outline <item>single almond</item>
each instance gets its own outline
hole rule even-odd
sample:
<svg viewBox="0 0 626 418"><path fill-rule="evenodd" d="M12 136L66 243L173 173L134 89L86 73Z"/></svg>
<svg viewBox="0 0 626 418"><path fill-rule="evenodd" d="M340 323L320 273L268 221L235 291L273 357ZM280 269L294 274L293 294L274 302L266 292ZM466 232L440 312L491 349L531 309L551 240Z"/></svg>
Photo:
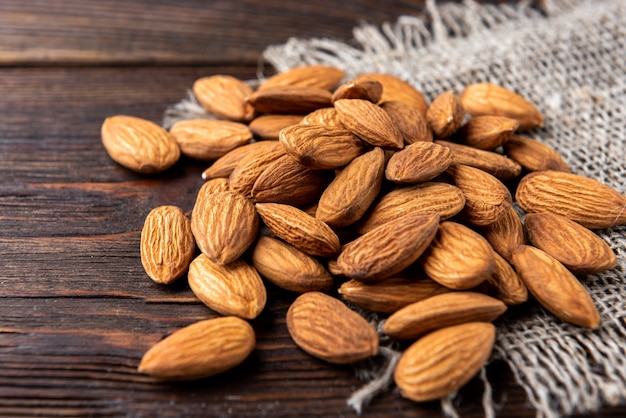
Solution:
<svg viewBox="0 0 626 418"><path fill-rule="evenodd" d="M256 342L254 330L248 322L236 317L218 317L197 322L176 331L149 349L144 355L138 367L138 371L152 376L158 379L176 381L201 379L224 372L242 363L250 354L254 350Z"/></svg>
<svg viewBox="0 0 626 418"><path fill-rule="evenodd" d="M267 153L271 153L282 149L282 145L277 141L270 140L268 141L253 142L236 148L227 153L223 156L219 158L209 167L202 173L202 179L207 180L212 178L229 177L232 172L240 161L249 154L263 155Z"/></svg>
<svg viewBox="0 0 626 418"><path fill-rule="evenodd" d="M515 305L523 303L528 300L528 291L524 283L508 261L495 252L495 266L492 275L485 280L476 290L483 292L495 298L500 300L507 305Z"/></svg>
<svg viewBox="0 0 626 418"><path fill-rule="evenodd" d="M381 83L371 78L363 77L359 77L358 79L352 80L341 85L335 90L332 96L332 102L342 99L362 99L367 100L373 103L378 103L382 96L383 87Z"/></svg>
<svg viewBox="0 0 626 418"><path fill-rule="evenodd" d="M388 161L385 171L385 177L390 181L403 184L412 184L424 182L433 179L443 172L448 169L452 162L452 154L449 148L430 142L417 142L408 145L403 149L394 153Z"/></svg>
<svg viewBox="0 0 626 418"><path fill-rule="evenodd" d="M265 224L275 235L308 254L316 256L330 257L339 253L340 247L340 242L335 232L325 223L297 208L289 205L273 203L256 203L256 209Z"/></svg>
<svg viewBox="0 0 626 418"><path fill-rule="evenodd" d="M481 226L485 226L495 222L508 211L512 204L512 197L510 191L499 179L484 171L474 167L454 164L445 172L451 175L453 183L462 191L466 199L465 206L461 213L464 220L472 225Z"/></svg>
<svg viewBox="0 0 626 418"><path fill-rule="evenodd" d="M319 292L308 292L296 298L289 308L286 319L288 331L295 344L309 354L330 363L339 364L352 363L372 357L378 353L378 336L375 329L362 317L337 299Z"/></svg>
<svg viewBox="0 0 626 418"><path fill-rule="evenodd" d="M343 70L332 66L318 65L302 65L304 66L295 67L283 72L271 76L261 83L258 89L261 90L271 87L289 85L294 86L313 87L328 90L335 88L339 83L345 74Z"/></svg>
<svg viewBox="0 0 626 418"><path fill-rule="evenodd" d="M261 115L250 122L249 127L254 136L264 140L278 140L280 131L284 128L301 123L303 117L300 115Z"/></svg>
<svg viewBox="0 0 626 418"><path fill-rule="evenodd" d="M495 252L499 254L506 260L510 262L512 253L517 247L526 243L522 221L514 208L510 206L498 220L479 229L481 233L491 245Z"/></svg>
<svg viewBox="0 0 626 418"><path fill-rule="evenodd" d="M346 165L355 158L365 152L365 144L353 133L343 128L318 125L306 125L300 124L283 129L280 134L280 141L288 154L304 166L313 169L323 170L339 168Z"/></svg>
<svg viewBox="0 0 626 418"><path fill-rule="evenodd" d="M521 174L522 166L512 159L495 152L482 150L469 146L442 140L433 141L440 145L445 146L451 150L453 164L471 166L482 170L492 175L502 181L507 181L517 177Z"/></svg>
<svg viewBox="0 0 626 418"><path fill-rule="evenodd" d="M550 170L570 172L568 164L554 149L544 142L523 136L517 135L513 135L504 146L504 153L511 159L515 161L521 166L528 171L535 171Z"/></svg>
<svg viewBox="0 0 626 418"><path fill-rule="evenodd" d="M257 317L265 307L267 297L264 283L255 268L247 263L242 259L238 259L226 265L222 265L212 262L205 254L201 254L192 261L189 268L188 277L189 285L193 293L209 308L223 315L231 315L247 319L252 319Z"/></svg>
<svg viewBox="0 0 626 418"><path fill-rule="evenodd" d="M302 119L301 124L306 125L320 125L332 127L345 128L340 120L339 115L334 107L324 107L316 110L306 115Z"/></svg>
<svg viewBox="0 0 626 418"><path fill-rule="evenodd" d="M516 200L523 209L528 212L552 212L574 221L590 229L603 229L626 224L626 197L611 187L591 178L566 172L549 170L529 173L521 179L516 192Z"/></svg>
<svg viewBox="0 0 626 418"><path fill-rule="evenodd" d="M227 191L216 191L211 193L204 193L198 196L192 212L191 227L199 249L212 261L219 264L228 264L240 257L256 238L259 227L259 220L252 202L248 199L238 194Z"/></svg>
<svg viewBox="0 0 626 418"><path fill-rule="evenodd" d="M246 125L241 123L223 120L195 119L191 120L183 120L176 123L170 128L170 134L178 144L183 155L194 159L206 161L218 159L233 149L243 145L249 143L252 138L252 132Z"/></svg>
<svg viewBox="0 0 626 418"><path fill-rule="evenodd" d="M356 225L357 232L363 234L381 225L391 221L406 213L413 212L437 212L442 220L448 219L460 212L465 204L465 198L461 190L455 186L435 181L409 186L399 187L383 195L366 213Z"/></svg>
<svg viewBox="0 0 626 418"><path fill-rule="evenodd" d="M494 270L495 259L494 252L487 240L473 230L462 224L450 221L446 221L441 223L433 240L422 256L419 261L424 271L429 277L442 285L455 290L466 290L477 286L490 276Z"/></svg>
<svg viewBox="0 0 626 418"><path fill-rule="evenodd" d="M427 102L422 93L410 84L398 77L390 74L380 73L366 73L359 76L365 78L373 79L382 84L383 90L381 102L392 101L401 101L418 110L423 115L425 115L428 107Z"/></svg>
<svg viewBox="0 0 626 418"><path fill-rule="evenodd" d="M416 261L432 241L436 233L440 218L439 214L432 212L409 212L396 219L375 228L345 245L337 259L338 268L348 277L366 282L376 282L392 276L403 270Z"/></svg>
<svg viewBox="0 0 626 418"><path fill-rule="evenodd" d="M259 273L269 281L279 287L287 290L302 293L313 291L330 291L334 284L333 278L320 262L313 257L299 250L295 247L278 239L262 236L256 242L252 255L252 263Z"/></svg>
<svg viewBox="0 0 626 418"><path fill-rule="evenodd" d="M544 212L542 213L530 213L525 216L524 225L529 242L536 247L541 249L560 262L576 274L592 274L611 269L617 265L617 258L606 242L590 230L575 222L556 214Z"/></svg>
<svg viewBox="0 0 626 418"><path fill-rule="evenodd" d="M200 104L209 112L221 119L224 119L241 122L247 122L253 119L254 115L254 109L250 104L246 103L246 98L253 93L253 89L246 83L233 76L219 74L217 75L201 78L195 81L192 88L195 96Z"/></svg>
<svg viewBox="0 0 626 418"><path fill-rule="evenodd" d="M140 246L141 262L148 275L155 283L170 284L185 274L195 254L196 247L189 220L179 207L169 205L156 207L150 211L145 220L141 235Z"/></svg>
<svg viewBox="0 0 626 418"><path fill-rule="evenodd" d="M404 397L417 402L430 401L439 399L455 392L466 384L482 368L489 358L493 348L495 337L495 327L489 322L471 322L440 329L429 334L416 341L402 354L394 373L394 381L400 389L400 393Z"/></svg>
<svg viewBox="0 0 626 418"><path fill-rule="evenodd" d="M500 86L490 83L478 83L467 86L460 97L463 106L466 112L473 116L489 115L502 116L514 119L519 122L518 130L521 131L543 126L544 118L540 111L530 102L519 94Z"/></svg>
<svg viewBox="0 0 626 418"><path fill-rule="evenodd" d="M463 144L482 150L492 150L507 143L516 130L520 126L517 120L502 116L482 115L473 117L464 125L460 129L454 139Z"/></svg>
<svg viewBox="0 0 626 418"><path fill-rule="evenodd" d="M146 174L156 174L164 171L174 165L180 159L180 148L172 136L165 129L150 121L132 116L118 115L106 118L101 128L101 136L102 142L109 156L117 163L135 172Z"/></svg>
<svg viewBox="0 0 626 418"><path fill-rule="evenodd" d="M394 100L380 103L380 105L389 115L396 126L397 126L401 133L405 144L410 144L421 141L432 142L433 138L432 131L424 114L416 108L402 101Z"/></svg>
<svg viewBox="0 0 626 418"><path fill-rule="evenodd" d="M426 118L432 130L435 137L440 138L446 138L452 135L461 127L465 114L460 100L454 93L449 91L441 94L435 98L428 108Z"/></svg>
<svg viewBox="0 0 626 418"><path fill-rule="evenodd" d="M465 291L467 292L453 292L443 293L408 305L392 314L384 323L383 332L391 337L404 340L414 340L427 333L438 329L470 322L491 322L507 310L506 305L499 300L480 293Z"/></svg>
<svg viewBox="0 0 626 418"><path fill-rule="evenodd" d="M268 114L292 114L303 115L311 112L317 109L331 106L331 93L327 90L314 87L291 85L278 85L261 89L249 95L246 100L257 112Z"/></svg>
<svg viewBox="0 0 626 418"><path fill-rule="evenodd" d="M229 191L228 179L223 177L218 177L207 180L204 183L199 190L197 194L196 200L200 199L209 194L215 192Z"/></svg>
<svg viewBox="0 0 626 418"><path fill-rule="evenodd" d="M338 113L342 124L361 139L373 146L390 149L401 149L403 146L403 138L401 133L394 123L388 113L384 111L381 107L367 100L359 99L342 99L335 102L334 106Z"/></svg>
<svg viewBox="0 0 626 418"><path fill-rule="evenodd" d="M259 176L273 163L278 159L286 154L286 150L281 146L273 146L271 147L257 149L253 152L249 152L239 160L229 176L229 184L230 190L248 198L252 198L252 190Z"/></svg>
<svg viewBox="0 0 626 418"><path fill-rule="evenodd" d="M252 200L256 202L273 203L282 203L297 206L305 205L317 200L328 185L332 179L332 172L323 170L312 170L302 165L289 155L283 155L269 164L256 179L251 192Z"/></svg>
<svg viewBox="0 0 626 418"><path fill-rule="evenodd" d="M408 305L428 298L435 295L449 292L450 290L429 278L425 277L424 278L404 277L396 277L388 278L380 282L372 283L366 283L352 279L345 282L339 287L338 292L344 299L358 306L375 312L392 313Z"/></svg>
<svg viewBox="0 0 626 418"><path fill-rule="evenodd" d="M543 307L557 317L565 321L587 328L598 328L600 321L600 316L588 292L575 276L561 263L540 249L526 245L517 248L512 254L512 264L530 292Z"/></svg>
<svg viewBox="0 0 626 418"><path fill-rule="evenodd" d="M324 191L319 199L315 217L333 227L340 227L350 225L359 220L377 196L381 188L385 166L385 154L379 147L356 158L340 171Z"/></svg>

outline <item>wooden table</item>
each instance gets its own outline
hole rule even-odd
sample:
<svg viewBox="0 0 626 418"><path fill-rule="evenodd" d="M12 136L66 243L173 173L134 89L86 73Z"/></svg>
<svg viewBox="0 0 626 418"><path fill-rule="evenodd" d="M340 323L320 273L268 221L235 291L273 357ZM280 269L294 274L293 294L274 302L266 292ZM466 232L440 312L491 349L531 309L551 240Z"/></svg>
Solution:
<svg viewBox="0 0 626 418"><path fill-rule="evenodd" d="M258 340L257 350L242 365L219 376L192 383L158 383L135 371L143 352L167 334L190 323L217 315L198 301L184 282L171 287L155 285L144 273L139 256L139 237L145 216L155 205L174 204L189 212L202 181L200 175L206 164L184 160L162 175L149 177L132 173L111 161L100 142L100 125L108 115L129 114L160 122L166 106L181 100L196 78L224 72L244 79L255 78L260 54L267 45L284 42L290 37L324 36L350 41L352 28L364 20L376 24L393 20L400 14L422 14L424 2L354 0L305 2L298 0L275 1L123 0L0 0L0 416L126 416L130 417L229 416L356 416L345 400L362 384L351 367L330 366L295 348L287 333L283 316L295 296L268 284L269 305L259 318L252 321ZM534 413L505 363L494 363L487 369L501 417L533 417ZM375 399L362 416L442 416L438 403L415 404L402 398L393 390ZM482 386L476 378L462 392L459 410L464 417L482 416ZM594 416L626 416L626 408L606 408Z"/></svg>

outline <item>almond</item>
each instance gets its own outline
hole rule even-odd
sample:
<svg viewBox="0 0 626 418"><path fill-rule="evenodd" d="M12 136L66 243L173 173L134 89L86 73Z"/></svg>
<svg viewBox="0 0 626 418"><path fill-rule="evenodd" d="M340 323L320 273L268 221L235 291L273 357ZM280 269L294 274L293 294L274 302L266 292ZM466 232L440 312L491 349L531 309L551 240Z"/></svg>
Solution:
<svg viewBox="0 0 626 418"><path fill-rule="evenodd" d="M287 290L302 293L313 291L330 291L334 284L333 278L320 262L289 244L274 238L263 236L258 239L252 254L252 263L259 273L269 281L279 287Z"/></svg>
<svg viewBox="0 0 626 418"><path fill-rule="evenodd" d="M512 253L517 247L526 243L523 226L521 219L513 207L509 207L497 221L479 229L484 238L485 237L495 251L505 259L510 262Z"/></svg>
<svg viewBox="0 0 626 418"><path fill-rule="evenodd" d="M565 321L587 328L598 328L600 321L600 316L587 290L569 270L555 259L540 249L526 245L517 248L512 254L512 264L530 292L543 307L557 317Z"/></svg>
<svg viewBox="0 0 626 418"><path fill-rule="evenodd" d="M426 118L434 134L438 138L445 138L450 136L456 132L460 127L463 121L465 113L460 100L453 92L445 92L435 98L428 108Z"/></svg>
<svg viewBox="0 0 626 418"><path fill-rule="evenodd" d="M289 205L273 203L256 203L256 209L265 224L274 234L306 253L311 255L318 256L331 257L339 253L340 247L340 243L336 234L328 225L299 209Z"/></svg>
<svg viewBox="0 0 626 418"><path fill-rule="evenodd" d="M178 144L183 155L194 159L206 161L213 160L221 157L228 152L235 148L248 143L252 138L252 133L246 125L236 122L221 120L196 119L194 120L185 120L175 123L170 129L170 134Z"/></svg>
<svg viewBox="0 0 626 418"><path fill-rule="evenodd" d="M331 94L328 90L312 87L293 85L278 85L261 89L251 94L246 98L247 102L257 111L261 113L272 114L306 114L320 108L331 106Z"/></svg>
<svg viewBox="0 0 626 418"><path fill-rule="evenodd" d="M142 265L150 278L156 283L169 284L185 274L195 254L195 243L189 220L181 209L175 206L160 206L151 210L147 216L141 234L140 249Z"/></svg>
<svg viewBox="0 0 626 418"><path fill-rule="evenodd" d="M504 151L507 156L516 162L528 171L535 171L550 170L570 172L567 162L551 147L544 143L534 139L514 134L504 146Z"/></svg>
<svg viewBox="0 0 626 418"><path fill-rule="evenodd" d="M396 76L390 74L378 73L366 73L359 76L365 78L373 79L382 84L383 90L381 102L392 101L401 101L418 110L423 115L425 115L428 105L422 93L410 84Z"/></svg>
<svg viewBox="0 0 626 418"><path fill-rule="evenodd" d="M560 262L576 274L592 274L611 269L617 265L617 258L607 243L590 230L573 221L556 214L545 212L543 213L530 213L525 216L524 226L529 241L536 247L541 249Z"/></svg>
<svg viewBox="0 0 626 418"><path fill-rule="evenodd" d="M477 286L491 275L495 266L494 252L487 240L479 234L466 226L452 221L445 221L440 224L437 233L419 261L425 273L431 278L442 285L455 290L465 290Z"/></svg>
<svg viewBox="0 0 626 418"><path fill-rule="evenodd" d="M262 90L270 87L290 85L294 86L313 87L328 90L330 90L337 86L345 74L344 71L332 66L316 65L302 65L304 66L295 67L284 72L276 74L268 78L257 89Z"/></svg>
<svg viewBox="0 0 626 418"><path fill-rule="evenodd" d="M204 378L218 374L237 366L245 360L255 348L255 333L251 326L244 320L234 317L219 317L200 321L178 330L156 344L145 353L138 367L139 373L145 373L162 380L192 380Z"/></svg>
<svg viewBox="0 0 626 418"><path fill-rule="evenodd" d="M591 178L566 172L548 170L531 173L522 178L516 192L516 199L520 206L528 212L549 212L557 214L574 221L590 229L603 229L619 225L626 224L626 197L611 187Z"/></svg>
<svg viewBox="0 0 626 418"><path fill-rule="evenodd" d="M544 118L540 111L530 102L523 97L516 93L503 87L489 83L479 83L467 86L460 97L463 106L466 112L473 116L489 115L502 116L517 120L520 123L518 129L521 131L543 126Z"/></svg>
<svg viewBox="0 0 626 418"><path fill-rule="evenodd" d="M371 78L364 77L360 77L356 79L340 85L334 92L332 96L332 102L342 99L362 99L367 100L373 103L378 103L382 96L383 87L381 83Z"/></svg>
<svg viewBox="0 0 626 418"><path fill-rule="evenodd" d="M201 78L195 81L193 85L193 92L199 103L209 112L221 119L224 119L241 122L247 122L253 119L254 115L254 108L248 104L245 99L253 93L253 89L246 83L232 76L222 74Z"/></svg>
<svg viewBox="0 0 626 418"><path fill-rule="evenodd" d="M265 307L267 295L263 282L255 268L241 259L236 260L226 265L222 265L212 262L205 254L201 254L192 261L189 268L188 279L191 290L207 307L223 315L231 315L247 319L252 319L257 317Z"/></svg>
<svg viewBox="0 0 626 418"><path fill-rule="evenodd" d="M340 171L324 191L319 200L315 217L333 227L340 227L350 225L359 220L377 196L381 188L383 177L385 161L384 152L379 148L374 149L356 158Z"/></svg>
<svg viewBox="0 0 626 418"><path fill-rule="evenodd" d="M174 165L180 159L180 149L177 143L166 130L151 121L131 116L119 115L106 118L101 128L102 143L110 157L119 164L135 172L146 174L156 174L164 171Z"/></svg>
<svg viewBox="0 0 626 418"><path fill-rule="evenodd" d="M202 194L197 199L192 212L191 227L199 249L212 261L219 264L228 264L240 257L255 239L259 228L259 221L254 206L250 200L238 194L227 191L216 191L211 193Z"/></svg>
<svg viewBox="0 0 626 418"><path fill-rule="evenodd" d="M502 302L484 294L473 292L450 292L433 296L409 305L393 313L384 323L384 333L394 338L406 340L414 340L427 333L435 330L455 325L471 322L491 322L507 310L507 306Z"/></svg>
<svg viewBox="0 0 626 418"><path fill-rule="evenodd" d="M309 354L330 363L339 364L351 363L369 358L377 354L378 350L378 336L374 328L362 317L347 307L340 301L332 297L319 292L309 292L297 297L288 310L286 320L289 333L295 344Z"/></svg>
<svg viewBox="0 0 626 418"><path fill-rule="evenodd" d="M337 259L337 264L340 270L348 277L366 282L374 282L390 277L403 270L417 260L431 242L437 231L440 215L434 212L415 213L408 212L403 216L375 228L344 246Z"/></svg>
<svg viewBox="0 0 626 418"><path fill-rule="evenodd" d="M495 298L500 300L507 305L515 305L523 303L528 300L528 292L526 286L510 264L501 256L495 252L495 266L492 275L485 280L479 287L479 291L482 291Z"/></svg>
<svg viewBox="0 0 626 418"><path fill-rule="evenodd" d="M421 141L432 142L433 136L431 129L425 116L418 109L403 102L395 100L382 102L380 105L389 115L401 133L405 144L410 144Z"/></svg>
<svg viewBox="0 0 626 418"><path fill-rule="evenodd" d="M452 154L449 148L430 142L417 142L407 146L403 149L394 153L388 161L385 171L385 177L390 181L403 184L411 184L424 182L433 179L446 170L452 164Z"/></svg>
<svg viewBox="0 0 626 418"><path fill-rule="evenodd" d="M318 125L295 125L282 130L280 134L280 141L288 154L304 166L313 169L333 169L343 167L355 158L365 152L365 144L351 132L343 128Z"/></svg>
<svg viewBox="0 0 626 418"><path fill-rule="evenodd" d="M249 128L255 136L263 140L278 140L280 131L284 128L301 123L303 117L300 115L263 115L256 118L249 123Z"/></svg>
<svg viewBox="0 0 626 418"><path fill-rule="evenodd" d="M340 120L339 115L334 107L324 107L316 110L308 114L302 118L301 124L306 125L321 125L325 126L334 127L345 128Z"/></svg>
<svg viewBox="0 0 626 418"><path fill-rule="evenodd" d="M229 191L228 179L221 177L217 177L208 180L202 185L197 194L196 200L200 199L209 194L215 192Z"/></svg>
<svg viewBox="0 0 626 418"><path fill-rule="evenodd" d="M334 106L338 113L342 124L361 139L373 146L391 149L401 149L403 146L403 139L402 135L387 112L386 112L379 106L366 100L360 99L342 99L335 102Z"/></svg>
<svg viewBox="0 0 626 418"><path fill-rule="evenodd" d="M277 141L272 141L270 140L250 143L236 148L227 153L223 156L219 158L209 167L202 173L202 178L206 180L213 178L224 177L229 177L230 175L241 159L250 153L257 153L257 155L262 155L268 152L273 152L282 149L282 145Z"/></svg>
<svg viewBox="0 0 626 418"><path fill-rule="evenodd" d="M284 147L280 146L271 146L273 147L260 148L248 153L239 160L229 176L229 184L230 190L248 198L252 198L252 191L255 183L260 175L273 163L278 159L286 154Z"/></svg>
<svg viewBox="0 0 626 418"><path fill-rule="evenodd" d="M397 365L394 375L394 379L402 396L417 402L436 400L453 393L466 384L472 377L476 375L490 357L495 338L495 328L491 323L483 322L471 322L440 329L425 336L415 342L404 352Z"/></svg>
<svg viewBox="0 0 626 418"><path fill-rule="evenodd" d="M471 118L457 133L455 140L469 146L483 150L492 150L508 142L515 131L519 126L519 121L502 116L483 115Z"/></svg>

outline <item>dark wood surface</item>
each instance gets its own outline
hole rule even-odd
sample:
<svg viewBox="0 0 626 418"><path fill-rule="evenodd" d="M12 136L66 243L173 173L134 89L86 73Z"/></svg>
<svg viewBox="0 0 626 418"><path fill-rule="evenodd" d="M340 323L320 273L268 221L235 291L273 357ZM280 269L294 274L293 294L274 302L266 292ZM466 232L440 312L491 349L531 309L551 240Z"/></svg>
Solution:
<svg viewBox="0 0 626 418"><path fill-rule="evenodd" d="M159 122L166 106L180 100L196 78L213 74L229 74L246 79L255 76L261 51L269 44L285 42L290 36L324 36L350 41L352 28L363 20L378 24L404 13L420 14L424 2L355 0L340 2L267 1L158 1L0 0L0 287L0 416L119 416L123 417L238 416L357 416L345 403L351 392L362 385L351 367L330 366L307 355L294 346L286 331L284 316L294 295L268 285L268 307L252 324L257 332L258 348L243 364L219 376L192 383L158 383L135 371L143 352L167 334L190 323L216 315L197 300L184 282L171 287L157 286L144 274L139 255L139 237L145 216L155 205L174 204L189 212L202 181L199 175L207 165L183 159L165 174L149 177L135 174L113 163L101 145L99 130L105 117L116 114L131 114ZM496 362L488 367L501 417L531 417L535 415L505 364ZM362 416L442 416L438 403L416 404L403 399L393 390L375 399ZM461 416L481 417L482 384L476 379L461 392ZM595 416L626 416L625 408L606 408Z"/></svg>

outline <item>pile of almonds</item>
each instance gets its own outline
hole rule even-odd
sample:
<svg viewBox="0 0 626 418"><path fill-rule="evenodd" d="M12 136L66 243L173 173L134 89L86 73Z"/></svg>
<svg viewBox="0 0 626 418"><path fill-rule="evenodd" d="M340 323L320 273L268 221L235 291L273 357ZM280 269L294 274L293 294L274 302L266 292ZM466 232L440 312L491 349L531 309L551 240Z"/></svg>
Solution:
<svg viewBox="0 0 626 418"><path fill-rule="evenodd" d="M147 217L141 235L141 261L150 279L166 285L186 275L191 290L204 304L224 317L201 321L179 330L153 347L144 355L138 370L160 379L189 380L214 375L241 363L255 347L255 332L247 321L259 315L267 303L265 281L298 294L287 312L286 323L294 343L307 353L333 364L353 363L377 355L380 337L374 327L342 301L385 315L383 334L407 345L393 375L403 397L418 401L434 400L458 390L477 373L490 356L496 334L492 322L512 305L523 304L531 294L545 309L564 321L586 328L599 327L600 315L578 276L612 269L618 263L610 247L592 231L626 223L626 196L595 180L571 173L566 162L547 144L517 133L542 126L543 115L532 103L514 92L490 83L471 84L459 95L446 91L428 104L421 92L397 77L374 72L343 83L343 71L328 66L305 66L275 75L253 90L247 83L225 74L198 79L192 88L197 99L217 119L183 120L166 130L149 121L129 116L114 116L103 121L102 141L112 160L139 173L158 173L175 164L181 155L210 162L190 218L174 205L154 208ZM524 221L513 207L513 189L516 203L525 211Z"/></svg>

